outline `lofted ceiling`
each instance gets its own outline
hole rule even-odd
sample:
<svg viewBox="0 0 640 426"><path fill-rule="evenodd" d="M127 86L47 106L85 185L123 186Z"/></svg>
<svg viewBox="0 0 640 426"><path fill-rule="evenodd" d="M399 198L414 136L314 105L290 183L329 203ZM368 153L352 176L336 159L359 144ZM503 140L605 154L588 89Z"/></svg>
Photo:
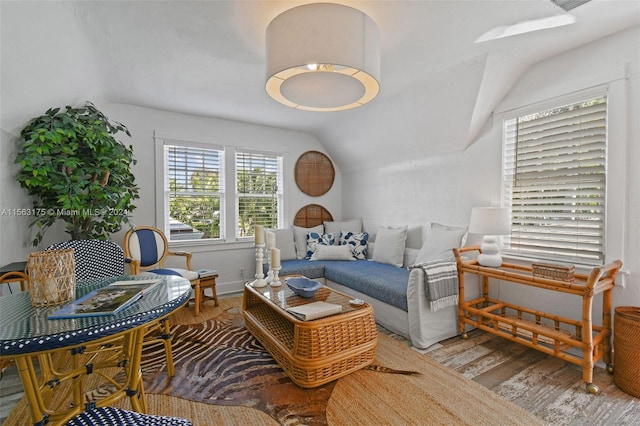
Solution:
<svg viewBox="0 0 640 426"><path fill-rule="evenodd" d="M264 34L268 23L281 12L308 1L1 1L0 6L1 32L1 107L2 129L15 135L30 117L41 113L49 106L108 101L302 131L316 135L342 171L415 157L441 154L465 149L481 132L494 108L533 63L640 24L640 1L593 0L567 12L549 0L339 1L363 11L377 23L381 36L381 92L373 102L350 111L318 113L290 109L270 99L264 90L265 74ZM478 43L474 42L488 31L499 33L518 23L568 14L576 17L573 24Z"/></svg>

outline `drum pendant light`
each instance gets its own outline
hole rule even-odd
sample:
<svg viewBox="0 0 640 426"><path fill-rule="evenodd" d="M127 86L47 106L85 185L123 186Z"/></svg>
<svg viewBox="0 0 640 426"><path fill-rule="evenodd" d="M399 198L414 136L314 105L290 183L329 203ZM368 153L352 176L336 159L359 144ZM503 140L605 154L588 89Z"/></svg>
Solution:
<svg viewBox="0 0 640 426"><path fill-rule="evenodd" d="M371 18L359 10L344 5L325 3L315 3L296 7L279 14L269 25L266 32L266 58L267 72L266 91L275 100L289 107L310 111L339 111L358 107L374 99L379 92L380 56L380 38L378 28Z"/></svg>

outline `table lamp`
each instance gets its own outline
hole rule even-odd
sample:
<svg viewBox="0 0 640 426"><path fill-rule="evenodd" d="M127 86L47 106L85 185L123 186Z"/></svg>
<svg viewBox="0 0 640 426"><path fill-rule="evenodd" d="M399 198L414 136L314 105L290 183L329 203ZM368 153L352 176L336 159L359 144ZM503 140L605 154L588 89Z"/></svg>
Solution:
<svg viewBox="0 0 640 426"><path fill-rule="evenodd" d="M481 245L481 253L478 257L478 262L481 266L494 267L499 267L502 263L502 259L498 242L497 235L505 235L510 233L510 212L508 208L492 207L472 207L469 229L469 233L484 234L483 241Z"/></svg>

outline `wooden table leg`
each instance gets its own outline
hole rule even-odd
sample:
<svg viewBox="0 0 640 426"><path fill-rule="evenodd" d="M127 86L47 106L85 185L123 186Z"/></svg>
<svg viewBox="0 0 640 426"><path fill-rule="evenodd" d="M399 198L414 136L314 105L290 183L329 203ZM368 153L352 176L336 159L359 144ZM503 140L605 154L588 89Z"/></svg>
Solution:
<svg viewBox="0 0 640 426"><path fill-rule="evenodd" d="M198 280L193 284L195 300L194 302L195 304L195 315L198 316L200 312L200 307L202 300L202 296L201 285L200 280Z"/></svg>
<svg viewBox="0 0 640 426"><path fill-rule="evenodd" d="M45 418L43 410L44 408L44 403L38 387L38 381L34 366L30 356L16 356L15 359L16 365L24 388L25 394L28 404L31 420L33 424L44 424L43 422Z"/></svg>
<svg viewBox="0 0 640 426"><path fill-rule="evenodd" d="M217 275L209 277L202 280L201 281L202 298L204 302L205 299L210 299L214 301L214 306L218 307L218 301L216 289L216 279ZM207 288L211 289L212 293L211 297L204 295Z"/></svg>
<svg viewBox="0 0 640 426"><path fill-rule="evenodd" d="M603 294L603 319L602 324L604 329L606 330L607 336L605 336L602 349L603 349L603 360L605 363L609 372L613 372L612 344L611 340L612 336L612 317L611 313L612 309L612 299L613 289L608 289Z"/></svg>
<svg viewBox="0 0 640 426"><path fill-rule="evenodd" d="M461 335L466 338L465 329L464 316L465 316L464 312L465 298L465 279L464 272L459 272L458 277L459 275L459 307L458 311L459 319L459 330Z"/></svg>
<svg viewBox="0 0 640 426"><path fill-rule="evenodd" d="M142 382L141 363L141 359L144 337L144 327L139 327L128 334L126 339L125 348L129 353L128 355L130 362L127 373L129 377L129 390L128 394L132 408L136 411L142 413L147 413L147 405Z"/></svg>

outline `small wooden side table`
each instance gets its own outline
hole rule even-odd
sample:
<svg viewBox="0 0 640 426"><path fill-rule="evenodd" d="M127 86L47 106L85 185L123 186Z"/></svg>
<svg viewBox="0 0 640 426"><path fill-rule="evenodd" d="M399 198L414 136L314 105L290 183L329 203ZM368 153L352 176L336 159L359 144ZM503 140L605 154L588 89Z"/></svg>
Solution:
<svg viewBox="0 0 640 426"><path fill-rule="evenodd" d="M216 279L218 276L217 272L213 271L208 271L207 275L199 279L199 284L192 286L194 288L195 298L193 299L195 306L195 316L199 315L202 303L206 300L214 300L214 306L218 306L218 302L216 290ZM206 295L205 290L210 287L213 296Z"/></svg>

